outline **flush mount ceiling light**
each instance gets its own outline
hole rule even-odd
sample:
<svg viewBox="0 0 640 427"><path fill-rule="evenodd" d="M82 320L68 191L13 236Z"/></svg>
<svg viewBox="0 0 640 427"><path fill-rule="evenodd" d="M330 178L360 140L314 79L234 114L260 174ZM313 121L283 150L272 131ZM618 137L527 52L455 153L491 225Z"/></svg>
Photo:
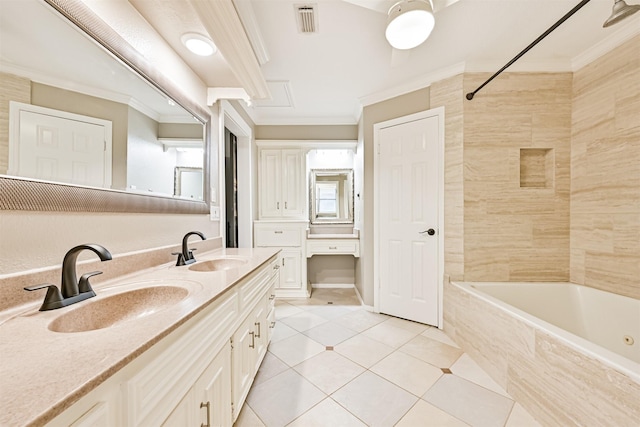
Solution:
<svg viewBox="0 0 640 427"><path fill-rule="evenodd" d="M640 10L640 5L629 5L623 0L615 0L611 16L604 22L603 27L607 27L617 23L627 17L631 15Z"/></svg>
<svg viewBox="0 0 640 427"><path fill-rule="evenodd" d="M434 27L435 21L431 4L428 0L403 0L391 7L388 13L387 27L385 33L386 38L392 47L403 50L411 49L421 44L428 38Z"/></svg>
<svg viewBox="0 0 640 427"><path fill-rule="evenodd" d="M186 33L181 38L182 43L193 53L200 56L210 56L214 54L217 50L215 44L208 38L202 35L195 33Z"/></svg>

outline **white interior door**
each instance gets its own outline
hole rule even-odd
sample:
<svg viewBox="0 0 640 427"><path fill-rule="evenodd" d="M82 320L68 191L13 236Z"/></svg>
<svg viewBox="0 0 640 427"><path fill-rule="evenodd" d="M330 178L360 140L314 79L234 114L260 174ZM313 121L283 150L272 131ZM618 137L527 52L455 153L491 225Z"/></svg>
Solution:
<svg viewBox="0 0 640 427"><path fill-rule="evenodd" d="M379 312L432 325L439 325L439 299L440 255L438 231L440 227L439 164L440 119L438 115L419 118L414 117L405 122L378 128L377 179L377 224L378 260L377 264L379 287Z"/></svg>
<svg viewBox="0 0 640 427"><path fill-rule="evenodd" d="M11 108L12 119L15 123L14 128L16 132L12 137L10 145L10 172L14 175L52 181L107 188L111 187L111 123L107 121L26 104L12 103Z"/></svg>

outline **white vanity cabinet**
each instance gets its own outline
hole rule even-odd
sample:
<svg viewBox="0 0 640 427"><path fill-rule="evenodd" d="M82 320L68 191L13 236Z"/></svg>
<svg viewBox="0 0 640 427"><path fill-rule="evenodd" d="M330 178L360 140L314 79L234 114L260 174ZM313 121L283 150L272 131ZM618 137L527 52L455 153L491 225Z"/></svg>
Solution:
<svg viewBox="0 0 640 427"><path fill-rule="evenodd" d="M289 297L306 298L311 294L307 281L306 237L306 230L308 226L308 221L275 221L262 220L254 222L254 247L273 247L281 249L278 260L279 272L279 280L275 288L277 297Z"/></svg>
<svg viewBox="0 0 640 427"><path fill-rule="evenodd" d="M270 316L273 310L274 287L279 280L278 258L274 256L185 323L158 342L50 422L51 426L186 426L190 425L231 426L237 417L259 367L266 353L270 338Z"/></svg>
<svg viewBox="0 0 640 427"><path fill-rule="evenodd" d="M260 178L258 184L259 218L263 219L284 218L301 219L306 217L306 187L305 164L305 151L295 148L260 148L259 155L258 173Z"/></svg>

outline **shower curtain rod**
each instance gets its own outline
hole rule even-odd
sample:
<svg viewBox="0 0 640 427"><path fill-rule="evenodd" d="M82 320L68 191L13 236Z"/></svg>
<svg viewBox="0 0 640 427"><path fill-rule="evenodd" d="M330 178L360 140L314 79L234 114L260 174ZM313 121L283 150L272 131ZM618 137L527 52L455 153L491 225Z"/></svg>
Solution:
<svg viewBox="0 0 640 427"><path fill-rule="evenodd" d="M466 100L472 100L476 93L479 91L507 68L510 66L537 44L576 12L589 2L591 0L582 0L581 2L568 12L548 29L529 45L519 53L510 61L498 71L495 73L474 91L466 94Z"/></svg>

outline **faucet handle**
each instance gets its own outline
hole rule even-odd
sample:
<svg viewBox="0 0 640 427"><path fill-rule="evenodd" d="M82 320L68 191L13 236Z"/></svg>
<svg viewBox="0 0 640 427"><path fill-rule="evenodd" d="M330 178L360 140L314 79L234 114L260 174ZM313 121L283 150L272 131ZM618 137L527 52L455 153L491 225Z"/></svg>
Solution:
<svg viewBox="0 0 640 427"><path fill-rule="evenodd" d="M48 306L57 306L54 308L58 308L59 304L63 301L62 295L58 287L52 284L41 284L37 285L28 287L24 287L24 290L31 291L47 288L47 292L45 296L44 301L39 311L44 311L49 309Z"/></svg>
<svg viewBox="0 0 640 427"><path fill-rule="evenodd" d="M104 273L101 271L93 271L95 272L90 272L83 275L81 277L78 284L79 293L85 293L90 292L95 294L89 282L89 278Z"/></svg>

